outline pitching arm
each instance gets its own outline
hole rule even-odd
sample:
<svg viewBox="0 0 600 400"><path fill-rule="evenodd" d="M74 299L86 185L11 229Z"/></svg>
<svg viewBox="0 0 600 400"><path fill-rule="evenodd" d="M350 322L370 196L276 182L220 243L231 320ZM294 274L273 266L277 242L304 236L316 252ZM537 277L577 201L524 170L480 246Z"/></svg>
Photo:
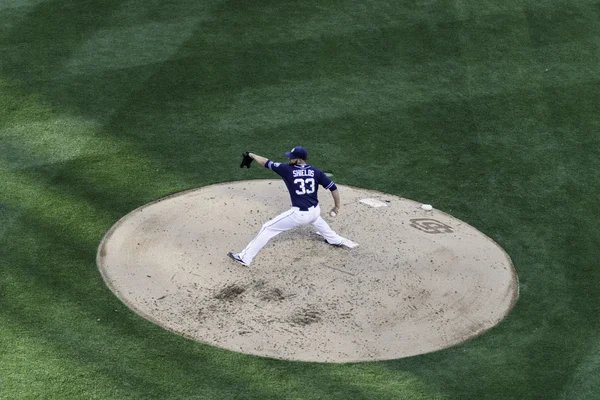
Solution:
<svg viewBox="0 0 600 400"><path fill-rule="evenodd" d="M337 214L341 205L339 192L336 187L336 189L330 192L334 200L334 203L335 205L332 211L333 211Z"/></svg>

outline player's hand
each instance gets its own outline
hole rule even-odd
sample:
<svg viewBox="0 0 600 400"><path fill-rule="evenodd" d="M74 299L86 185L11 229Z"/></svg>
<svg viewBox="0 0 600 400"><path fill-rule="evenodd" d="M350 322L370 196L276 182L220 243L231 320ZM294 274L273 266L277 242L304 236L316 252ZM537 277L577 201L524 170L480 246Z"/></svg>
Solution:
<svg viewBox="0 0 600 400"><path fill-rule="evenodd" d="M339 212L339 207L333 207L330 212L330 216L335 217Z"/></svg>

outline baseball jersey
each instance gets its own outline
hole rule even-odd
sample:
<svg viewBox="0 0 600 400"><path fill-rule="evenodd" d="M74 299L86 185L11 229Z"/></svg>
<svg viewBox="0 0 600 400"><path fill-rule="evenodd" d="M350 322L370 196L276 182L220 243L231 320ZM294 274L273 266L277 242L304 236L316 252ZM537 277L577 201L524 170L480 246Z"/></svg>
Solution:
<svg viewBox="0 0 600 400"><path fill-rule="evenodd" d="M336 185L327 175L320 170L311 166L305 164L297 165L292 165L281 163L277 163L269 160L265 163L265 167L271 169L283 178L291 197L292 206L298 207L302 210L306 210L311 207L318 205L318 186L321 185L327 190L333 191L337 189Z"/></svg>

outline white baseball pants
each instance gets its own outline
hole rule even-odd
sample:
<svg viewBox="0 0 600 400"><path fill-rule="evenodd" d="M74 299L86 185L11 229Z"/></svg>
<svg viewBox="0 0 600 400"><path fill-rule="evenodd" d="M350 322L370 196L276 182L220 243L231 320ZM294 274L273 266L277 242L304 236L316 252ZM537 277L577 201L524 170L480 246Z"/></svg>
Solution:
<svg viewBox="0 0 600 400"><path fill-rule="evenodd" d="M307 211L300 211L299 207L294 207L265 223L257 235L246 247L242 252L238 254L246 264L250 264L259 251L265 246L270 239L281 233L292 229L301 225L312 224L316 229L330 244L337 245L341 244L344 238L336 234L320 216L320 205L311 208Z"/></svg>

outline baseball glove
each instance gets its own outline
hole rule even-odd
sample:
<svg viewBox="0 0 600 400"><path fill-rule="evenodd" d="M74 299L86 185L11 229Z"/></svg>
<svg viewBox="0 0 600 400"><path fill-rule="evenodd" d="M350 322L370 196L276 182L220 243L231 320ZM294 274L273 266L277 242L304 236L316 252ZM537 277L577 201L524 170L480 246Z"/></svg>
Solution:
<svg viewBox="0 0 600 400"><path fill-rule="evenodd" d="M250 168L250 166L253 160L254 159L249 156L249 152L246 152L242 154L243 156L242 163L241 161L240 168L242 168L245 166L248 168Z"/></svg>

